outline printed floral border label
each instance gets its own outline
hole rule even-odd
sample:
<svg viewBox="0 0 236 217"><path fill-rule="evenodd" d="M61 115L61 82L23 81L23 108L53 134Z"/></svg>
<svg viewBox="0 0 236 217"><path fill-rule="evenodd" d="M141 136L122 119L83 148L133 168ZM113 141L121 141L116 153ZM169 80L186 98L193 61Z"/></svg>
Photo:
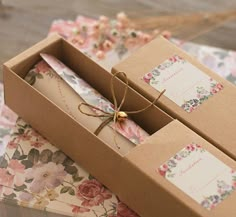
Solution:
<svg viewBox="0 0 236 217"><path fill-rule="evenodd" d="M223 85L214 80L204 73L199 69L178 55L174 55L155 68L150 72L144 75L143 80L159 91L166 89L165 95L171 100L181 107L187 112L191 112L195 109L210 97L218 92L223 89Z"/></svg>
<svg viewBox="0 0 236 217"><path fill-rule="evenodd" d="M199 145L193 143L188 145L173 157L158 168L158 173L164 177L204 207L210 211L230 195L236 188L236 171L233 170L218 159Z"/></svg>

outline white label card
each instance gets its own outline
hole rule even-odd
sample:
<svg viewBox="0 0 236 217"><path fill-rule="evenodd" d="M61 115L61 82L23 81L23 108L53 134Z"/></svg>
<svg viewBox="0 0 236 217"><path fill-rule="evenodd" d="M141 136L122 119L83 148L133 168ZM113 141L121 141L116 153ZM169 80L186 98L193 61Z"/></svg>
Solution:
<svg viewBox="0 0 236 217"><path fill-rule="evenodd" d="M155 68L150 72L144 75L143 80L150 85L160 92L166 89L166 91L164 95L181 107L187 112L191 112L195 109L210 97L218 92L223 89L223 85L214 80L207 75L199 69L190 63L179 56L175 55L170 58Z"/></svg>
<svg viewBox="0 0 236 217"><path fill-rule="evenodd" d="M179 152L173 157L158 168L158 172L169 181L180 189L204 207L209 210L213 209L217 205L227 198L231 194L233 193L236 188L236 171L233 171L230 167L226 165L210 153L197 144L189 144L188 146Z"/></svg>

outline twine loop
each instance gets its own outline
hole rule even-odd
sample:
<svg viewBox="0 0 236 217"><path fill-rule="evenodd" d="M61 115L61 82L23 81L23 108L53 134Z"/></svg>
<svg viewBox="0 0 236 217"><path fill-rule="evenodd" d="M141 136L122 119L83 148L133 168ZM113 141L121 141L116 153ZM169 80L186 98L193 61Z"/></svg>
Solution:
<svg viewBox="0 0 236 217"><path fill-rule="evenodd" d="M127 76L124 72L118 72L114 73L111 79L110 86L112 97L113 98L114 110L113 112L108 112L98 107L85 102L80 103L78 107L79 111L83 114L89 116L95 117L106 118L98 127L94 132L95 135L99 135L103 128L111 122L113 121L115 127L114 131L116 132L116 123L119 122L123 122L127 119L129 114L137 114L145 111L155 104L165 92L165 90L163 90L155 100L147 106L145 108L134 111L122 111L121 109L125 102L127 96L127 92L129 87L129 84ZM121 101L119 105L118 106L114 85L114 80L119 74L123 76L124 77L125 87L124 94ZM102 113L100 114L94 114L83 111L82 107L85 106L98 111ZM115 141L117 148L120 149L120 148ZM114 139L115 140L115 136Z"/></svg>

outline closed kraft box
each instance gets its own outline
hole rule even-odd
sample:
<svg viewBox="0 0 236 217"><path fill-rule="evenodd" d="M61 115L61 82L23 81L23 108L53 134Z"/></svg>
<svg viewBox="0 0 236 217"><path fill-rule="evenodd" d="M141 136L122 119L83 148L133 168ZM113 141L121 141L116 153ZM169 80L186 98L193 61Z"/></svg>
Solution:
<svg viewBox="0 0 236 217"><path fill-rule="evenodd" d="M220 149L235 160L236 156L236 90L235 86L201 64L194 58L190 56L167 40L161 37L158 37L126 59L113 67L113 72L120 71L124 71L130 79L130 86L147 98L152 101L158 95L161 90L166 89L165 95L158 101L157 105L173 117L176 118Z"/></svg>
<svg viewBox="0 0 236 217"><path fill-rule="evenodd" d="M55 56L76 72L81 77L108 99L112 99L109 83L112 75L99 66L67 42L58 36L53 36L46 39L4 64L4 77L5 99L6 104L50 141L86 169L95 177L116 194L123 201L140 215L144 217L154 217L158 216L173 217L179 216L194 217L221 217L225 215L229 217L235 217L236 213L235 205L236 199L235 189L236 177L236 163L229 157L177 120L173 119L157 107L153 106L147 111L131 116L137 123L151 135L146 141L135 147L125 155L120 154L117 149L112 148L65 112L24 80L25 75L40 59L40 52L51 54ZM123 110L136 110L148 106L150 102L131 88L129 88ZM125 85L121 80L115 79L115 86L119 91L117 98L121 100ZM122 142L129 143L128 139Z"/></svg>

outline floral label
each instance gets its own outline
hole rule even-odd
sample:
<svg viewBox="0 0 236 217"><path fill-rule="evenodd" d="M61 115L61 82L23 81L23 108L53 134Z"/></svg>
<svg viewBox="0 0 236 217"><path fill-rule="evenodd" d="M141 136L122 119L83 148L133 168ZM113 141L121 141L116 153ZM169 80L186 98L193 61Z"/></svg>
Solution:
<svg viewBox="0 0 236 217"><path fill-rule="evenodd" d="M234 171L210 153L197 144L189 144L189 145L176 154L176 155L159 167L158 171L160 175L164 177L204 207L209 210L213 209L217 205L229 196L236 188L236 171Z"/></svg>
<svg viewBox="0 0 236 217"><path fill-rule="evenodd" d="M188 112L191 112L195 109L210 97L220 91L223 87L221 84L211 78L196 67L179 56L175 55L170 58L155 68L150 72L144 75L143 80L159 91L166 89L165 95L171 100Z"/></svg>

